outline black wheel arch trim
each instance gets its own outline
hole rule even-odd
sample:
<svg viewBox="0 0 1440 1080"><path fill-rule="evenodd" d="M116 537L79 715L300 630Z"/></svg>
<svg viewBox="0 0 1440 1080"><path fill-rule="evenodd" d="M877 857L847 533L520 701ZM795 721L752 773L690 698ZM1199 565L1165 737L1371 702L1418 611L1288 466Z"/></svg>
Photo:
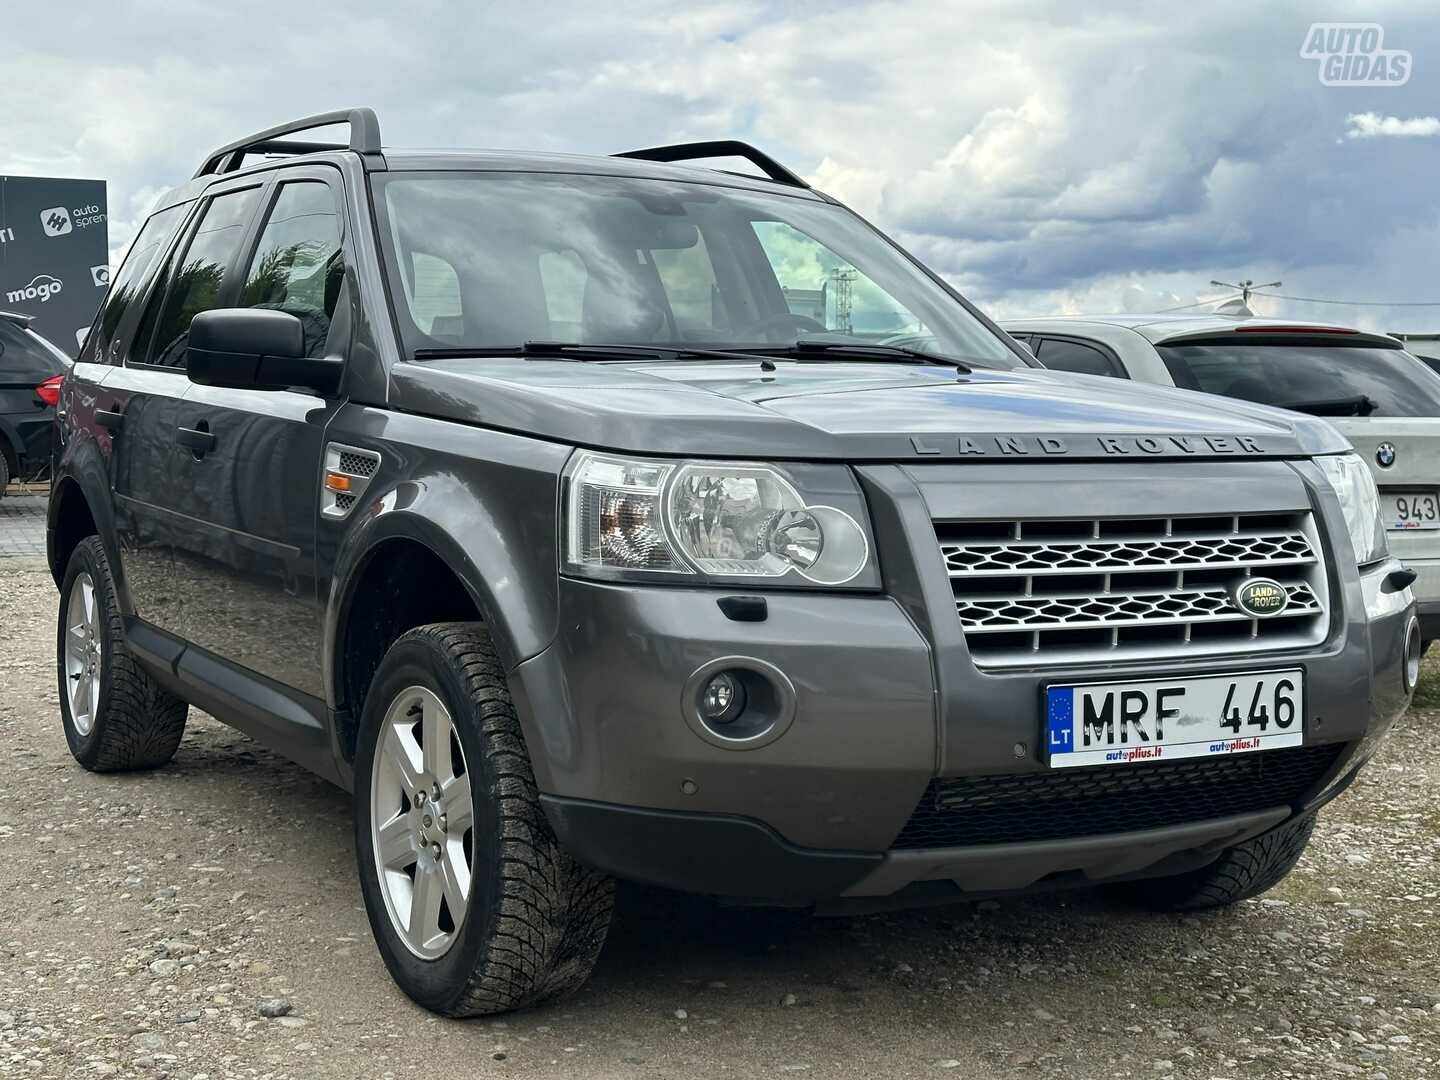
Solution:
<svg viewBox="0 0 1440 1080"><path fill-rule="evenodd" d="M507 672L545 648L554 637L554 611L538 620L549 628L541 636L533 632L538 617L532 605L518 613L498 597L490 582L514 577L513 564L507 565L501 545L485 543L481 538L462 539L449 526L433 519L412 504L365 516L358 514L337 553L326 606L324 630L324 681L332 708L343 704L342 669L343 632L351 610L358 584L379 547L390 541L404 541L420 545L442 562L462 584L492 637L498 655ZM528 604L518 590L509 590L514 603L524 608ZM368 501L384 503L385 494ZM413 483L401 486L420 487Z"/></svg>

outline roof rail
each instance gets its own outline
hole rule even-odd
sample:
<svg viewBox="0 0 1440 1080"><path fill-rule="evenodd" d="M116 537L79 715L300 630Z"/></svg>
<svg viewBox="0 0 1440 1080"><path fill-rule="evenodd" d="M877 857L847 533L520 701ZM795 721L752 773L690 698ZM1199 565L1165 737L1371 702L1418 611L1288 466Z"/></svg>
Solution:
<svg viewBox="0 0 1440 1080"><path fill-rule="evenodd" d="M248 154L302 154L325 150L349 150L364 154L379 154L381 150L379 125L375 112L369 108L354 108L319 114L270 128L225 145L210 154L195 173L195 178L238 170ZM287 141L283 136L342 124L350 126L349 144Z"/></svg>
<svg viewBox="0 0 1440 1080"><path fill-rule="evenodd" d="M775 182L808 190L809 185L796 174L762 151L744 142L736 140L714 140L662 146L617 153L611 156L671 163L722 157L738 157L748 160L762 171L767 178Z"/></svg>

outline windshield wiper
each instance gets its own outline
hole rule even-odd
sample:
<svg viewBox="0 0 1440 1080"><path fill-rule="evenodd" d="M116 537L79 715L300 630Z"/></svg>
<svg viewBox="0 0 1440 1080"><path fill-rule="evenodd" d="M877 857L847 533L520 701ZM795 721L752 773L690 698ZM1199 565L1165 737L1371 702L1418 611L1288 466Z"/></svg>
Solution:
<svg viewBox="0 0 1440 1080"><path fill-rule="evenodd" d="M1369 416L1379 407L1379 403L1366 395L1362 394L1351 397L1284 403L1277 403L1277 407L1323 417Z"/></svg>
<svg viewBox="0 0 1440 1080"><path fill-rule="evenodd" d="M752 361L756 358L746 352L704 349L678 345L610 343L587 343L531 340L520 346L423 348L415 351L412 358L417 361L493 357L573 358L579 360L662 360L678 358L709 358Z"/></svg>
<svg viewBox="0 0 1440 1080"><path fill-rule="evenodd" d="M768 355L801 360L811 359L900 360L948 367L961 373L970 373L971 362L906 347L879 343L823 341L802 338L788 345L749 347L737 351L759 355Z"/></svg>
<svg viewBox="0 0 1440 1080"><path fill-rule="evenodd" d="M773 366L766 367L766 357L804 361L826 359L897 360L943 366L962 373L970 373L973 363L900 346L881 344L813 341L802 339L790 345L748 346L730 349L709 349L684 345L609 343L587 343L531 340L520 346L421 348L413 353L415 361L492 357L572 358L579 360L659 360L683 358L761 361L763 370L773 370Z"/></svg>

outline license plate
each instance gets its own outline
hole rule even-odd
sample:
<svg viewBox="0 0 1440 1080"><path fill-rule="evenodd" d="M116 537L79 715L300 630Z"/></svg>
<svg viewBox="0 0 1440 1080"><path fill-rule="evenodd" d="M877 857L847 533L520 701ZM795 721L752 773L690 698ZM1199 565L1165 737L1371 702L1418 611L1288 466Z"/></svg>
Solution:
<svg viewBox="0 0 1440 1080"><path fill-rule="evenodd" d="M1266 672L1048 687L1046 691L1046 727L1049 765L1054 768L1135 763L1234 754L1301 745L1303 741L1303 670L1292 669Z"/></svg>
<svg viewBox="0 0 1440 1080"><path fill-rule="evenodd" d="M1440 529L1440 493L1433 491L1403 493L1384 493L1381 497L1381 508L1387 530L1394 531L1425 530Z"/></svg>

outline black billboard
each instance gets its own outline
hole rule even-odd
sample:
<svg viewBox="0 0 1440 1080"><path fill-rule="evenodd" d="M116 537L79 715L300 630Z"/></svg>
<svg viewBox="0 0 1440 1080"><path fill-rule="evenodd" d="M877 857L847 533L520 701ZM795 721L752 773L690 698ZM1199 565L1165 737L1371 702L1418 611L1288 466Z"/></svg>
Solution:
<svg viewBox="0 0 1440 1080"><path fill-rule="evenodd" d="M0 176L0 309L34 316L32 327L70 355L75 356L109 283L106 188L104 181L71 179Z"/></svg>

